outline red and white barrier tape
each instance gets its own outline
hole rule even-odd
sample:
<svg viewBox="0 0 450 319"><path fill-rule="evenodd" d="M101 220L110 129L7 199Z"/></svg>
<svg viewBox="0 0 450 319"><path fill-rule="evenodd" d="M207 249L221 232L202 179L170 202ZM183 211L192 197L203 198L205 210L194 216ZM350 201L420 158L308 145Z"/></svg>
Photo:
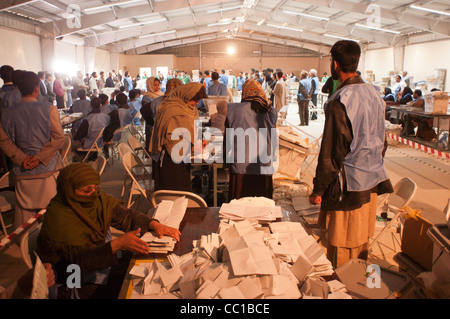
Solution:
<svg viewBox="0 0 450 319"><path fill-rule="evenodd" d="M23 224L16 229L6 237L1 240L0 243L0 250L8 245L11 241L14 238L24 231L28 229L34 222L46 212L46 209L43 209L37 213Z"/></svg>
<svg viewBox="0 0 450 319"><path fill-rule="evenodd" d="M388 137L389 137L395 140L419 150L424 151L436 156L447 159L450 159L450 153L443 152L427 146L421 144L404 138L392 133L388 132L386 132Z"/></svg>

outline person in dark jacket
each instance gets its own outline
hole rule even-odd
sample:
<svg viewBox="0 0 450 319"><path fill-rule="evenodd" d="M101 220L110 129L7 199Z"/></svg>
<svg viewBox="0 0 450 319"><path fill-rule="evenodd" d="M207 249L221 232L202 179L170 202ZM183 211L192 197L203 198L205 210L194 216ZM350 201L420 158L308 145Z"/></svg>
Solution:
<svg viewBox="0 0 450 319"><path fill-rule="evenodd" d="M335 269L350 259L355 258L367 260L369 237L373 236L375 226L377 195L393 192L393 188L384 166L384 154L387 146L384 114L385 104L375 86L364 82L356 72L361 52L359 45L353 41L343 40L335 43L331 50L331 69L333 78L341 82L337 92L327 102L325 108L326 118L316 172L313 182L314 186L310 199L311 204L320 205L319 224L326 227L328 238L327 257Z"/></svg>

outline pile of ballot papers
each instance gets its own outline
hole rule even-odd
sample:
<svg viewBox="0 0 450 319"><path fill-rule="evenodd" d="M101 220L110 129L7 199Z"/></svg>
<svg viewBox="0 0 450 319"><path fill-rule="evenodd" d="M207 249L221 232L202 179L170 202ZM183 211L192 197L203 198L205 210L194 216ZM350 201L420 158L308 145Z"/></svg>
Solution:
<svg viewBox="0 0 450 319"><path fill-rule="evenodd" d="M246 198L237 199L230 201L230 203L223 203L220 209L219 214L222 219L237 220L252 219L260 221L274 221L278 218L282 218L282 210L280 206L276 206L274 201L270 199L263 197L244 197Z"/></svg>
<svg viewBox="0 0 450 319"><path fill-rule="evenodd" d="M153 218L157 220L164 225L178 229L187 209L188 200L183 196L173 201L169 200L162 200L157 206ZM157 237L150 231L143 234L141 238L144 241L149 244L150 253L168 253L173 251L176 241L174 238L167 236L162 236L162 238Z"/></svg>
<svg viewBox="0 0 450 319"><path fill-rule="evenodd" d="M267 227L254 220L245 219L241 221L222 220L218 232L205 236L193 242L194 250L182 256L170 254L167 261L162 262L157 260L136 265L131 269L133 288L130 298L232 299L256 299L343 298L350 298L342 284L333 280L329 286L322 276L333 275L333 270L325 255L312 236L308 235L301 224L293 222L274 222Z"/></svg>

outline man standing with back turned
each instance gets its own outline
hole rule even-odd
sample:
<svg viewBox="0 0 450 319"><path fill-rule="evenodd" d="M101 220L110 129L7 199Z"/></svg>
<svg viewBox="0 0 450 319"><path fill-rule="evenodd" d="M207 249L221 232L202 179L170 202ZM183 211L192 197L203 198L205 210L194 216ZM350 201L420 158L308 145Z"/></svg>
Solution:
<svg viewBox="0 0 450 319"><path fill-rule="evenodd" d="M2 114L0 130L0 146L5 153L13 162L12 173L15 183L16 202L15 209L15 227L20 226L30 218L38 211L46 207L52 197L56 195L56 180L59 170L62 166L62 161L59 151L64 142L64 136L57 107L47 102L41 102L37 100L40 93L40 79L34 72L24 72L18 82L18 87L23 97L20 103L13 107L5 109Z"/></svg>
<svg viewBox="0 0 450 319"><path fill-rule="evenodd" d="M339 79L340 83L338 90L327 102L325 108L325 123L314 183L314 188L310 198L311 204L321 204L319 224L326 227L328 234L327 257L332 263L335 269L350 259L357 258L367 260L369 239L374 233L376 215L377 195L394 192L384 167L384 154L387 147L384 124L385 105L376 88L364 82L356 72L361 52L359 45L353 41L342 40L334 44L331 50L331 70L333 79Z"/></svg>

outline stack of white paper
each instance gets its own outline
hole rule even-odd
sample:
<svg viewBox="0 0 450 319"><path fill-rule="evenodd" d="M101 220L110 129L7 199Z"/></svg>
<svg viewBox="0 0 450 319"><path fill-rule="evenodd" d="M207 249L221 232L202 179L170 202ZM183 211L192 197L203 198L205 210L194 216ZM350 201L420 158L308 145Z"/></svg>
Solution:
<svg viewBox="0 0 450 319"><path fill-rule="evenodd" d="M331 263L326 257L324 252L313 236L309 235L300 223L290 222L277 222L269 224L273 234L274 233L279 233L279 240L278 244L270 246L275 255L281 259L289 263L293 263L293 272L294 272L299 280L304 280L305 277L320 276L328 276L333 274L333 269Z"/></svg>
<svg viewBox="0 0 450 319"><path fill-rule="evenodd" d="M161 201L158 205L154 214L153 218L157 219L161 223L168 226L178 229L181 222L184 217L187 207L188 201L185 197L181 197L174 201L166 200ZM165 236L159 238L151 232L147 232L140 238L149 244L150 253L164 253L172 252L177 241L173 237Z"/></svg>
<svg viewBox="0 0 450 319"><path fill-rule="evenodd" d="M135 280L131 298L173 298L196 299L297 299L302 297L301 286L302 290L305 282L309 283L323 275L328 275L332 273L331 265L326 258L322 249L306 231L300 223L286 222L271 223L269 232L254 220L245 219L241 221L221 221L219 232L204 236L193 242L193 251L182 256L168 255L168 264L156 262L135 266L130 273ZM338 282L330 284L331 298L346 298L345 289Z"/></svg>
<svg viewBox="0 0 450 319"><path fill-rule="evenodd" d="M274 221L278 218L282 218L282 212L281 207L277 206L259 206L239 204L225 203L220 208L219 214L221 218L235 220L254 219L260 221Z"/></svg>

